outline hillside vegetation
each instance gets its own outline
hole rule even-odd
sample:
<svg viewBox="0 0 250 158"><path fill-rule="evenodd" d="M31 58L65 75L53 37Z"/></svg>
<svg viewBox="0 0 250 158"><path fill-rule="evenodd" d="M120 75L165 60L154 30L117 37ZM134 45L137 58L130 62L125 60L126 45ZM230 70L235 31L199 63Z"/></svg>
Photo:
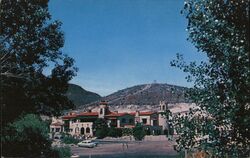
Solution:
<svg viewBox="0 0 250 158"><path fill-rule="evenodd" d="M74 84L69 84L69 87L67 92L66 95L74 104L77 107L81 105L87 104L98 100L102 97L100 95L86 90L79 86Z"/></svg>
<svg viewBox="0 0 250 158"><path fill-rule="evenodd" d="M171 103L187 102L187 100L185 100L184 93L187 88L183 87L166 84L141 84L143 85L139 85L124 89L116 92L101 99L108 101L112 106L112 104L117 105L128 105L132 104L139 105L152 105L159 104L159 101L165 101Z"/></svg>
<svg viewBox="0 0 250 158"><path fill-rule="evenodd" d="M154 83L152 84L146 84L138 85L120 90L105 97L103 97L96 101L85 105L80 107L83 109L90 107L97 107L99 101L104 100L108 102L111 109L113 109L117 110L121 108L126 109L124 108L135 109L154 109L158 106L160 101L164 101L168 103L174 104L179 103L189 103L189 100L185 99L185 91L189 89L188 88L167 84Z"/></svg>

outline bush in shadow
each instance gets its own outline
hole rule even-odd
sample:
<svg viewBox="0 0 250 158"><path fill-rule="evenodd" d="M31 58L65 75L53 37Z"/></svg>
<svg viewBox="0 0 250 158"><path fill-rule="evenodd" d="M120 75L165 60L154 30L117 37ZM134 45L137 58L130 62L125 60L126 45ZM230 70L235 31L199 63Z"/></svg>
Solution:
<svg viewBox="0 0 250 158"><path fill-rule="evenodd" d="M133 127L133 135L135 140L143 140L146 134L141 123L137 123L135 127L134 129Z"/></svg>
<svg viewBox="0 0 250 158"><path fill-rule="evenodd" d="M113 137L121 137L122 135L122 129L118 128L110 127L112 128L109 128L108 136Z"/></svg>
<svg viewBox="0 0 250 158"><path fill-rule="evenodd" d="M80 140L73 137L74 136L69 135L65 135L62 140L63 143L68 144L76 144L80 142Z"/></svg>
<svg viewBox="0 0 250 158"><path fill-rule="evenodd" d="M70 147L53 147L51 151L48 156L48 157L55 158L70 158L72 154L71 151Z"/></svg>

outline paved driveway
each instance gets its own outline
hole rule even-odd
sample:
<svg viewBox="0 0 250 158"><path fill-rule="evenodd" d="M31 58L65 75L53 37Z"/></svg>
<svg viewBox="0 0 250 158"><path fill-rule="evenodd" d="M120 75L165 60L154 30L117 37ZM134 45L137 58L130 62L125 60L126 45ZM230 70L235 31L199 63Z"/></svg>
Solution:
<svg viewBox="0 0 250 158"><path fill-rule="evenodd" d="M145 157L149 156L150 157L158 157L165 156L166 158L166 155L171 156L177 155L176 151L173 150L173 146L174 142L170 141L168 141L165 137L157 136L147 136L144 141L140 142L136 141L132 141L124 139L125 140L108 140L106 139L100 142L97 147L93 148L92 148L70 147L72 148L72 152L81 156L90 157L130 157L134 155L136 158L136 155Z"/></svg>

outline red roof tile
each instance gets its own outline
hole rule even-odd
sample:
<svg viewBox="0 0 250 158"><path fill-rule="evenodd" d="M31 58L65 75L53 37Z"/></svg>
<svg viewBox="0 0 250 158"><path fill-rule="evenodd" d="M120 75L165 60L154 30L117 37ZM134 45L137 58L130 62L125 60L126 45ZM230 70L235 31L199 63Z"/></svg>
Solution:
<svg viewBox="0 0 250 158"><path fill-rule="evenodd" d="M63 116L62 118L64 119L68 119L75 118L79 116L98 116L98 112L82 112L82 113L70 115Z"/></svg>
<svg viewBox="0 0 250 158"><path fill-rule="evenodd" d="M62 119L68 119L75 118L76 117L75 113L74 115L67 115L62 117Z"/></svg>
<svg viewBox="0 0 250 158"><path fill-rule="evenodd" d="M131 112L128 114L132 115L136 115L136 112Z"/></svg>
<svg viewBox="0 0 250 158"><path fill-rule="evenodd" d="M146 112L139 112L139 115L151 115L156 113L157 112L148 111ZM131 112L128 114L132 115L136 115L136 112Z"/></svg>
<svg viewBox="0 0 250 158"><path fill-rule="evenodd" d="M85 112L77 114L77 116L98 116L98 112Z"/></svg>
<svg viewBox="0 0 250 158"><path fill-rule="evenodd" d="M127 115L131 115L128 113L120 113L112 112L109 114L104 116L109 117L117 117Z"/></svg>
<svg viewBox="0 0 250 158"><path fill-rule="evenodd" d="M62 126L64 124L59 122L55 122L50 125L57 126Z"/></svg>
<svg viewBox="0 0 250 158"><path fill-rule="evenodd" d="M157 112L153 112L149 111L150 112L140 112L140 115L151 115L156 113Z"/></svg>

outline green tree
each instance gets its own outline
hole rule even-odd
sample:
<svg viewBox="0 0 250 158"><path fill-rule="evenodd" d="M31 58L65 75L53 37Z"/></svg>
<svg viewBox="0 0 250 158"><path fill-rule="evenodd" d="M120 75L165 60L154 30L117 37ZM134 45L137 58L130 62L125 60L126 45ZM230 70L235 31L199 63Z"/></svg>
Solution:
<svg viewBox="0 0 250 158"><path fill-rule="evenodd" d="M96 137L101 139L106 137L108 134L109 130L106 120L101 118L98 118L94 123L93 125L93 129Z"/></svg>
<svg viewBox="0 0 250 158"><path fill-rule="evenodd" d="M135 140L143 140L146 134L144 130L143 125L141 123L137 123L135 127L133 129L133 135Z"/></svg>
<svg viewBox="0 0 250 158"><path fill-rule="evenodd" d="M16 119L21 113L36 113L48 115L59 115L62 110L69 108L73 108L73 104L69 101L65 95L68 87L68 82L75 74L76 70L73 66L74 60L66 55L62 53L61 49L64 44L64 33L60 30L61 22L51 20L51 16L48 11L48 1L6 0L0 0L0 7L1 27L0 36L0 79L1 90L0 94L1 104L1 111L2 126ZM51 73L44 73L46 72L51 69Z"/></svg>
<svg viewBox="0 0 250 158"><path fill-rule="evenodd" d="M52 150L48 156L48 157L53 158L67 158L71 157L72 153L71 154L71 150L69 146L64 146L66 147L53 147Z"/></svg>
<svg viewBox="0 0 250 158"><path fill-rule="evenodd" d="M116 128L112 127L108 129L108 136L113 137L121 137L122 135L122 129L120 128Z"/></svg>
<svg viewBox="0 0 250 158"><path fill-rule="evenodd" d="M48 125L44 121L43 122L39 116L32 114L28 114L24 116L19 118L18 120L13 122L14 123L9 124L8 129L3 131L4 133L4 137L2 137L2 143L1 141L3 155L7 155L11 157L40 157L38 156L43 155L45 156L50 153L50 151L51 141L49 140L48 133L49 132Z"/></svg>
<svg viewBox="0 0 250 158"><path fill-rule="evenodd" d="M190 110L189 113L175 117L175 128L180 137L177 141L180 149L189 149L196 146L205 149L212 147L214 154L221 156L229 155L239 157L249 156L250 137L249 133L250 121L250 68L249 37L249 0L243 0L239 1L231 0L185 0L183 13L188 20L188 24L187 29L189 33L189 39L199 51L204 53L208 56L208 61L198 64L194 62L188 64L183 61L183 56L178 54L176 60L172 61L171 65L177 67L188 73L187 80L194 83L194 87L190 89L188 96L196 103L197 107Z"/></svg>
<svg viewBox="0 0 250 158"><path fill-rule="evenodd" d="M3 144L3 150L4 156L20 156L36 155L32 157L36 157L50 147L50 143L47 139L48 130L35 116L28 116L16 122L19 117L29 113L49 115L60 115L64 109L74 108L72 104L65 95L68 88L68 82L75 75L77 69L73 65L75 60L62 53L61 49L64 44L64 35L61 29L61 22L52 20L48 10L48 0L26 1L28 0L0 0L0 17L1 21L0 26L0 88L1 116L1 144ZM30 122L26 119L29 118Z"/></svg>
<svg viewBox="0 0 250 158"><path fill-rule="evenodd" d="M131 128L122 128L122 136L132 136L133 134L133 129Z"/></svg>

